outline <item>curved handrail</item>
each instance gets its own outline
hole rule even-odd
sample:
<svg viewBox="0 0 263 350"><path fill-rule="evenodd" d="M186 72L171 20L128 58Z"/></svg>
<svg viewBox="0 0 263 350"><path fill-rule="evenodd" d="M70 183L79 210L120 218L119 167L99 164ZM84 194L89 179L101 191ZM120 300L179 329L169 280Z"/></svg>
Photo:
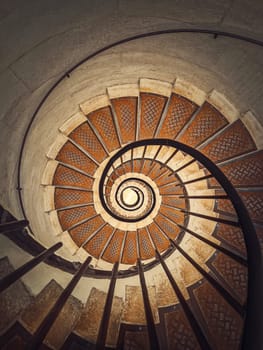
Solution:
<svg viewBox="0 0 263 350"><path fill-rule="evenodd" d="M263 323L263 319L258 310L263 310L263 301L262 303L263 287L262 260L260 246L256 232L246 207L243 202L238 193L229 180L216 164L215 164L206 156L198 150L187 145L174 140L164 139L148 139L133 142L125 146L112 156L106 165L100 179L99 188L99 194L102 205L105 210L107 206L104 198L103 189L104 184L108 171L114 162L125 153L132 149L147 145L156 146L167 146L175 148L188 154L207 168L226 192L234 207L243 233L247 251L248 275L247 309L245 323L243 345L243 349L257 349L260 347L252 347L256 342L257 337L261 334L261 328Z"/></svg>

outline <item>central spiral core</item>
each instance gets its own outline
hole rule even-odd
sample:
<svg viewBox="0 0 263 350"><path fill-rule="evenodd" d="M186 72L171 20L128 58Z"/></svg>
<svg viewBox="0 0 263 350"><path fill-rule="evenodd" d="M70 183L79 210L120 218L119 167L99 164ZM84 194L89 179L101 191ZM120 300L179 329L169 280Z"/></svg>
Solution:
<svg viewBox="0 0 263 350"><path fill-rule="evenodd" d="M133 174L133 177L122 176L115 180L113 185L110 191L106 196L106 201L109 208L118 218L123 221L140 220L144 218L151 213L154 207L156 200L156 196L154 191L150 184L144 179L138 178L134 176L136 174ZM111 178L108 180L111 181Z"/></svg>
<svg viewBox="0 0 263 350"><path fill-rule="evenodd" d="M139 199L138 189L134 187L130 187L125 189L124 189L121 194L121 197L122 201L124 204L125 205L132 208L133 207L138 203Z"/></svg>

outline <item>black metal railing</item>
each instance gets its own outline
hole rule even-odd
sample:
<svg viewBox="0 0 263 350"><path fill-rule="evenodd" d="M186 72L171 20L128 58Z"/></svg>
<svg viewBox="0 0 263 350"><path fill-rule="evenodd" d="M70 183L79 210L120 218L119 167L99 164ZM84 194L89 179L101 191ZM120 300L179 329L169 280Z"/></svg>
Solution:
<svg viewBox="0 0 263 350"><path fill-rule="evenodd" d="M237 312L241 317L245 318L245 323L242 342L243 349L246 349L253 344L258 337L258 333L262 324L262 319L258 314L259 304L262 308L262 297L263 293L262 280L262 264L260 247L256 232L246 207L240 197L238 193L224 174L209 158L194 148L173 140L163 139L151 139L136 141L127 145L117 152L109 161L105 167L100 180L99 187L99 192L100 200L104 209L109 213L111 213L105 197L104 189L107 179L107 175L109 170L117 159L121 157L126 153L138 147L155 146L168 146L175 149L174 154L181 151L194 158L180 169L181 170L196 161L208 170L210 174L196 179L183 182L176 184L176 186L184 186L195 181L201 181L209 178L214 177L221 186L226 195L211 195L202 197L196 196L195 200L209 198L230 200L236 212L237 220L233 220L206 215L179 208L173 208L185 214L227 225L238 227L242 230L247 250L247 260L235 253L210 241L185 227L180 225L181 229L193 235L205 243L226 254L248 268L248 284L246 310L222 285L209 274L191 257L180 246L177 242L170 242L203 276ZM189 313L187 313L190 324L194 325L195 321ZM164 259L159 253L158 258L165 269ZM199 333L199 339L200 345L205 341ZM141 275L142 269L141 264L139 264L139 271ZM148 321L148 325L152 328L152 322ZM191 197L186 194L180 197ZM168 276L168 277L174 288L174 284Z"/></svg>
<svg viewBox="0 0 263 350"><path fill-rule="evenodd" d="M261 345L255 340L260 338L256 335L262 333L262 321L261 312L257 312L262 309L262 264L259 246L256 234L254 228L247 211L238 194L222 172L214 165L208 162L213 174L206 175L201 177L176 184L179 188L189 184L208 179L214 176L221 179L221 185L228 190L227 194L233 203L239 219L238 223L243 230L247 249L247 261L243 258L236 255L232 257L238 260L243 264L248 264L248 291L247 310L243 341L243 349L258 349ZM83 63L112 48L129 42L145 38L169 34L178 34L182 33L201 34L208 35L215 38L219 36L244 41L254 45L263 46L262 41L247 37L235 33L203 28L177 28L173 29L167 29L159 31L143 33L116 41L90 54L63 74L48 91L40 102L31 119L24 136L19 157L17 186L21 208L26 219L26 212L23 204L21 182L21 167L24 149L27 137L35 119L47 99L57 86L65 79L70 78L70 74ZM92 270L90 276L110 277L111 271L105 272ZM126 271L126 274L118 274L119 278L132 275L138 272ZM226 249L213 246L231 257L231 252ZM143 267L146 270L156 265L156 261ZM74 273L76 268L70 265L68 267L69 272ZM61 269L67 262L61 259L62 264L60 266ZM197 233L186 231L197 237ZM195 157L201 154L193 152ZM211 245L214 243L206 241L206 243ZM165 259L165 254L162 254L162 258ZM174 146L180 148L178 143ZM182 226L182 230L187 229ZM202 239L205 243L204 238L198 237Z"/></svg>

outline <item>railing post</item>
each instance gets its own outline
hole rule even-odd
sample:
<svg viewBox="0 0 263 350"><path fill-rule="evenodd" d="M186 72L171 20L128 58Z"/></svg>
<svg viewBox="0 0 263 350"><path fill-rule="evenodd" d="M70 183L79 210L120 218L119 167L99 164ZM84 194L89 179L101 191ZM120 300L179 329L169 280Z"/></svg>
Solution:
<svg viewBox="0 0 263 350"><path fill-rule="evenodd" d="M244 317L244 307L215 279L198 264L194 259L181 248L178 244L171 240L170 241L184 257L196 268L196 270L200 272L204 277L221 295L235 310L242 317Z"/></svg>
<svg viewBox="0 0 263 350"><path fill-rule="evenodd" d="M182 293L177 284L170 271L161 255L156 248L156 254L166 274L179 301L182 306L184 312L189 323L192 328L196 338L201 348L201 349L205 349L210 350L211 348L201 328L192 311L186 301Z"/></svg>
<svg viewBox="0 0 263 350"><path fill-rule="evenodd" d="M7 232L9 232L17 230L22 229L27 226L28 226L29 222L28 220L19 220L15 221L12 221L5 223L0 224L0 233L3 234Z"/></svg>
<svg viewBox="0 0 263 350"><path fill-rule="evenodd" d="M25 274L32 269L41 262L43 261L51 255L57 250L62 247L62 244L63 243L59 242L54 245L48 249L44 251L20 267L3 278L0 282L0 292L4 291L6 289L13 283L23 276Z"/></svg>
<svg viewBox="0 0 263 350"><path fill-rule="evenodd" d="M116 283L117 276L119 263L117 262L116 261L113 268L112 275L108 292L102 318L97 339L96 350L104 350L106 341L109 323L112 306L113 299L114 295L114 291Z"/></svg>
<svg viewBox="0 0 263 350"><path fill-rule="evenodd" d="M176 224L179 228L195 237L201 241L222 252L226 255L232 258L232 259L245 266L247 266L247 260L241 256L236 254L220 245L211 241L203 236L179 224Z"/></svg>
<svg viewBox="0 0 263 350"><path fill-rule="evenodd" d="M80 267L64 290L62 292L52 308L46 316L32 337L27 347L27 350L35 350L39 349L44 339L48 333L59 314L75 287L85 271L92 258L89 256L85 261Z"/></svg>
<svg viewBox="0 0 263 350"><path fill-rule="evenodd" d="M145 313L147 324L149 341L151 350L158 350L160 349L159 342L155 326L154 319L151 307L147 288L146 284L142 265L140 260L139 258L137 263L142 291L144 306Z"/></svg>

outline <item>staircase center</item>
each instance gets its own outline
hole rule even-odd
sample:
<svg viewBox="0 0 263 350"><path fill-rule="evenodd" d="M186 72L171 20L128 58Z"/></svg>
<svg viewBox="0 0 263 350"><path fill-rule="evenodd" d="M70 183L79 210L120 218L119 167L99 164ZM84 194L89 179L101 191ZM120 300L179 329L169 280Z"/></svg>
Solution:
<svg viewBox="0 0 263 350"><path fill-rule="evenodd" d="M130 206L134 206L138 203L139 197L138 192L133 188L127 188L122 191L122 199L125 205Z"/></svg>

